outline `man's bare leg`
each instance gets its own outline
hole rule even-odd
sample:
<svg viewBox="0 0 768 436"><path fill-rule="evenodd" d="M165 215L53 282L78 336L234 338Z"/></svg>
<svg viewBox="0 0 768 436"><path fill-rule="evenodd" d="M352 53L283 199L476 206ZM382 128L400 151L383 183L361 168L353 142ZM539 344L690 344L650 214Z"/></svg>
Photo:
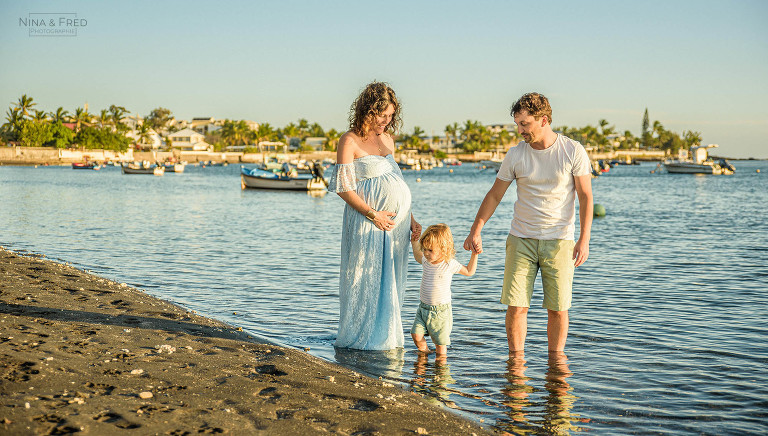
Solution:
<svg viewBox="0 0 768 436"><path fill-rule="evenodd" d="M527 329L527 316L528 308L526 307L508 306L505 323L509 349L509 354L515 354L523 352Z"/></svg>
<svg viewBox="0 0 768 436"><path fill-rule="evenodd" d="M568 310L560 311L548 310L548 322L547 326L548 348L549 352L563 352L567 339L569 324Z"/></svg>

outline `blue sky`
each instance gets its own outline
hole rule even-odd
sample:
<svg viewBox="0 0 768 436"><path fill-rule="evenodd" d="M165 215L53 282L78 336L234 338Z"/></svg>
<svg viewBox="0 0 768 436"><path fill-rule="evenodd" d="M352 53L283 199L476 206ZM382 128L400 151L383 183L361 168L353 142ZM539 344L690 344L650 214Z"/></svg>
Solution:
<svg viewBox="0 0 768 436"><path fill-rule="evenodd" d="M548 96L553 106L554 125L584 126L605 118L619 130L639 134L644 109L670 131L700 130L705 143L720 143L719 155L768 158L768 1L721 1L653 0L640 2L584 1L513 2L509 1L392 1L384 2L300 1L24 1L0 0L0 54L4 64L0 71L0 101L8 106L24 93L34 98L40 109L51 111L60 106L71 111L87 102L92 113L116 103L141 116L162 105L179 118L206 116L267 122L278 128L301 117L341 131L346 128L349 105L364 85L373 79L390 82L403 103L405 131L418 125L429 134L443 134L445 125L470 119L490 123L510 122L509 107L520 94L535 90ZM32 37L19 20L31 13L75 13L87 22L74 37Z"/></svg>

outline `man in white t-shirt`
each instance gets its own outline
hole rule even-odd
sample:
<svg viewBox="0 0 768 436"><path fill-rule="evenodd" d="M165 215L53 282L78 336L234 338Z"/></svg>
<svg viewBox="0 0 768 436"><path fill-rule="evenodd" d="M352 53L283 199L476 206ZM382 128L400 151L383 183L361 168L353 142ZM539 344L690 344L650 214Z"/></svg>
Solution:
<svg viewBox="0 0 768 436"><path fill-rule="evenodd" d="M547 98L537 93L524 94L513 106L511 113L524 140L508 150L492 187L483 200L464 246L466 250L482 253L481 231L496 209L513 180L517 182L517 197L510 233L507 239L505 270L501 301L508 306L505 322L510 355L523 353L527 327L527 316L537 272L541 270L544 293L543 307L548 309L547 335L549 352L562 353L567 339L574 268L584 263L588 258L593 209L590 162L584 147L578 142L554 132L551 127L552 111ZM574 243L576 197L579 202L579 239Z"/></svg>

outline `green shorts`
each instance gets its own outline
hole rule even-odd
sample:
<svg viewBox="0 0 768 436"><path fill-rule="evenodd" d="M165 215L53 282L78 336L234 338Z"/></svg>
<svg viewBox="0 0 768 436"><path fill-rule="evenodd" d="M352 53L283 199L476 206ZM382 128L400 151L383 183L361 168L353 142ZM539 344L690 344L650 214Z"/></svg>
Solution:
<svg viewBox="0 0 768 436"><path fill-rule="evenodd" d="M505 268L501 303L509 306L530 307L535 279L539 269L541 270L544 297L542 307L556 311L568 310L571 306L573 277L574 271L573 249L575 244L574 240L544 240L520 238L510 234L507 238Z"/></svg>
<svg viewBox="0 0 768 436"><path fill-rule="evenodd" d="M420 302L414 322L411 331L412 334L429 335L435 345L450 345L450 335L453 323L452 308L451 303L436 305L430 305Z"/></svg>

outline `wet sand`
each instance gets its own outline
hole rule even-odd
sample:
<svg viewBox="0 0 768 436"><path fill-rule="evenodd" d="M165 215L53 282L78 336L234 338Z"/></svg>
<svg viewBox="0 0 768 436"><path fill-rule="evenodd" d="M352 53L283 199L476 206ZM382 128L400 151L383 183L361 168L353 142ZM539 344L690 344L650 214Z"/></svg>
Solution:
<svg viewBox="0 0 768 436"><path fill-rule="evenodd" d="M447 435L491 434L488 430L437 407L425 403L420 396L383 381L368 377L296 350L262 342L232 326L196 314L141 291L35 255L20 255L0 248L0 434L149 434L182 435L203 433L285 435L325 434L387 435L416 434Z"/></svg>

